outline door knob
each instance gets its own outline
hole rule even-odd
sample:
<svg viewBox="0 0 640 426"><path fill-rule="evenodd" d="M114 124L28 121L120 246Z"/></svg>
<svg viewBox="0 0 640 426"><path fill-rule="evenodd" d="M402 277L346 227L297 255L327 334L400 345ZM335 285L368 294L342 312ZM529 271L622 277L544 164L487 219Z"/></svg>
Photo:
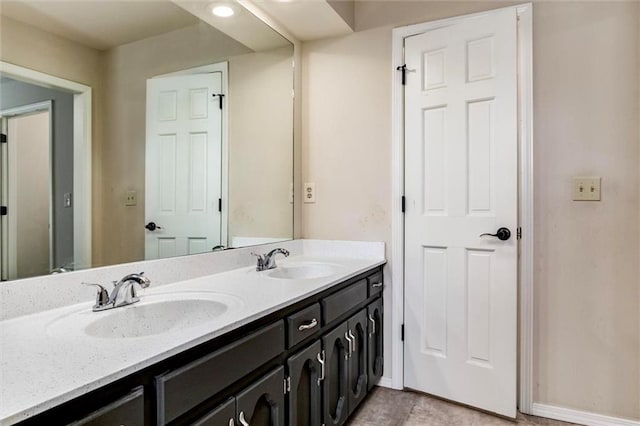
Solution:
<svg viewBox="0 0 640 426"><path fill-rule="evenodd" d="M497 230L495 234L488 233L484 233L479 236L481 237L486 236L490 236L495 237L502 241L504 241L508 240L511 236L511 232L508 228L504 227L502 227Z"/></svg>
<svg viewBox="0 0 640 426"><path fill-rule="evenodd" d="M155 222L149 222L149 223L145 225L145 228L150 231L154 231L157 229L163 229L159 226L157 226Z"/></svg>

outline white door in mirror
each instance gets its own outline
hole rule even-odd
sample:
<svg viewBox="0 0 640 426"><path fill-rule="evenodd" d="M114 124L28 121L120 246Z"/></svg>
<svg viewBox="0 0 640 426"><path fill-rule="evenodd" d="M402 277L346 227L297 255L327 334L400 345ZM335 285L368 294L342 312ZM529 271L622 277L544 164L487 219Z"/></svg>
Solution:
<svg viewBox="0 0 640 426"><path fill-rule="evenodd" d="M221 159L222 113L219 99L212 95L221 93L222 77L220 72L154 78L147 81L147 114L145 224L145 258L151 259L206 252L221 244L221 214L219 206L221 195Z"/></svg>

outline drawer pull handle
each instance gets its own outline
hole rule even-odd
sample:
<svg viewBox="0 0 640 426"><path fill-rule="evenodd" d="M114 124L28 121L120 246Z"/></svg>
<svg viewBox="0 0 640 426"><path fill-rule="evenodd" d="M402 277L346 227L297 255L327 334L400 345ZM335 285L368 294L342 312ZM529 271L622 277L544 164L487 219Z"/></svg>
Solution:
<svg viewBox="0 0 640 426"><path fill-rule="evenodd" d="M325 351L323 350L322 352L317 355L317 359L321 366L321 377L317 379L317 384L319 387L321 383L325 378Z"/></svg>
<svg viewBox="0 0 640 426"><path fill-rule="evenodd" d="M369 334L370 337L377 332L376 331L376 324L372 314L369 314L368 318L371 323L371 330Z"/></svg>
<svg viewBox="0 0 640 426"><path fill-rule="evenodd" d="M381 282L377 283L373 283L372 286L374 288L379 288L383 286L383 283Z"/></svg>
<svg viewBox="0 0 640 426"><path fill-rule="evenodd" d="M230 418L229 421L228 426L235 426L235 423L233 418Z"/></svg>
<svg viewBox="0 0 640 426"><path fill-rule="evenodd" d="M309 323L305 324L301 324L298 328L299 331L303 331L308 330L314 328L318 325L318 322L316 318L313 318Z"/></svg>
<svg viewBox="0 0 640 426"><path fill-rule="evenodd" d="M239 415L239 420L242 426L249 426L249 423L245 421L244 413L242 410Z"/></svg>
<svg viewBox="0 0 640 426"><path fill-rule="evenodd" d="M352 348L351 352L354 353L356 352L356 336L353 335L352 330L349 330L348 335L349 333L350 339L351 337Z"/></svg>

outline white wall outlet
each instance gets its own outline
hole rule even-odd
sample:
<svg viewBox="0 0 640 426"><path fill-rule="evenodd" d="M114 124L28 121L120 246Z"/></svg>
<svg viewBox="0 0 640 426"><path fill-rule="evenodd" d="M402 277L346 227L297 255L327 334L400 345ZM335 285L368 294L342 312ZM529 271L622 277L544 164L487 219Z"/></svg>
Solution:
<svg viewBox="0 0 640 426"><path fill-rule="evenodd" d="M601 201L601 177L573 177L573 201Z"/></svg>
<svg viewBox="0 0 640 426"><path fill-rule="evenodd" d="M305 183L304 186L303 195L304 199L304 203L315 203L316 199L315 183Z"/></svg>
<svg viewBox="0 0 640 426"><path fill-rule="evenodd" d="M289 188L289 203L292 204L293 204L294 200L294 184L292 183L290 183Z"/></svg>
<svg viewBox="0 0 640 426"><path fill-rule="evenodd" d="M131 190L126 192L125 205L126 206L136 206L137 204L137 191L133 191Z"/></svg>

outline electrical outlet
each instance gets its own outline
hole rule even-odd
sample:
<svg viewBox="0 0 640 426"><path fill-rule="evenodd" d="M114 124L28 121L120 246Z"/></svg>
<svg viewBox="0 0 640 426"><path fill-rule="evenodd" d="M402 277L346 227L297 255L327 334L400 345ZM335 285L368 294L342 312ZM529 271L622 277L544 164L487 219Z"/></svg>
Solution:
<svg viewBox="0 0 640 426"><path fill-rule="evenodd" d="M573 201L601 201L601 177L573 177Z"/></svg>
<svg viewBox="0 0 640 426"><path fill-rule="evenodd" d="M293 204L294 200L294 184L292 183L290 183L289 188L289 203L292 204Z"/></svg>
<svg viewBox="0 0 640 426"><path fill-rule="evenodd" d="M131 190L126 192L125 205L126 206L136 206L137 204L137 191L131 191Z"/></svg>
<svg viewBox="0 0 640 426"><path fill-rule="evenodd" d="M316 199L315 183L305 183L304 186L303 197L304 195L304 203L315 203Z"/></svg>

